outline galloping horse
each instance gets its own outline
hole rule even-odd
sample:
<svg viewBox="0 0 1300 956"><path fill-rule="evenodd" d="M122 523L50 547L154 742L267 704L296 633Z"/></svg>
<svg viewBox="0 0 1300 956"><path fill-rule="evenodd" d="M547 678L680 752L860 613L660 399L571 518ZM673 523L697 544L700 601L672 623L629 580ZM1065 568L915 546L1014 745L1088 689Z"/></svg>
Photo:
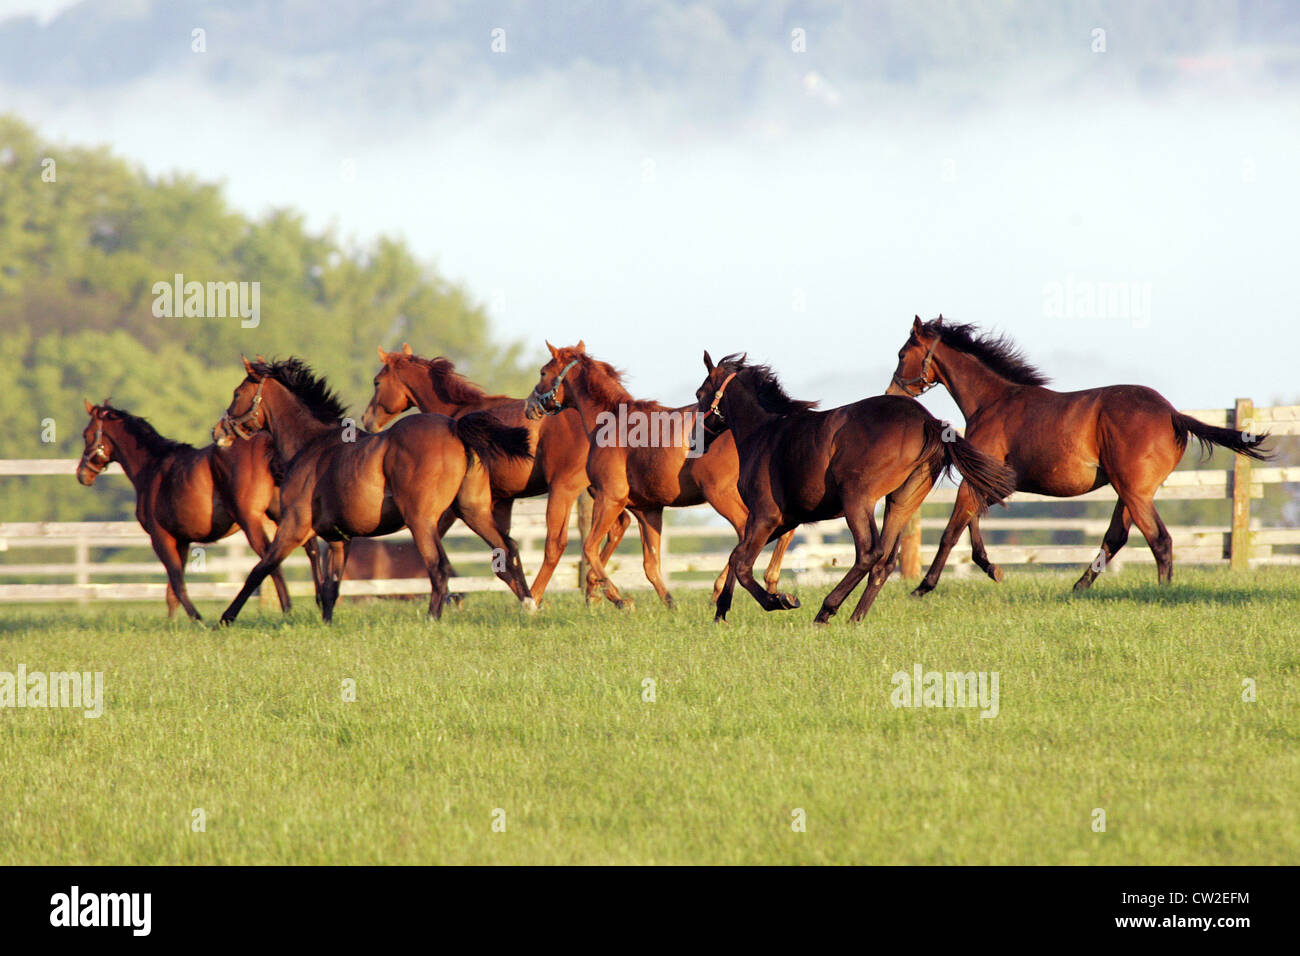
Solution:
<svg viewBox="0 0 1300 956"><path fill-rule="evenodd" d="M569 519L574 502L589 485L586 468L589 446L579 413L573 409L537 420L525 416L525 400L489 394L456 372L453 362L443 357L428 359L416 355L405 342L401 352L386 352L381 346L377 351L384 365L373 378L374 392L361 420L368 431L379 431L395 417L414 406L423 412L458 418L474 412L486 411L503 424L528 428L533 460L500 459L489 464L494 519L502 536L509 536L514 499L547 494L545 555L531 588L532 597L539 603L567 544ZM610 538L602 550L602 561L611 555L631 520L624 511L610 531ZM439 534L444 535L456 516L449 511L440 521Z"/></svg>
<svg viewBox="0 0 1300 956"><path fill-rule="evenodd" d="M170 618L180 603L192 620L201 618L188 596L184 576L190 544L214 542L242 528L250 545L260 557L268 551L279 509L279 494L272 468L274 449L268 436L256 436L221 449L211 445L201 449L163 437L144 419L104 402L97 406L83 400L90 419L83 433L85 447L76 472L79 483L90 487L111 461L118 461L135 488L137 519L150 537L154 551L166 569L168 580L166 598ZM283 578L277 568L273 579L282 610L289 611L291 602Z"/></svg>
<svg viewBox="0 0 1300 956"><path fill-rule="evenodd" d="M865 615L896 564L902 530L920 506L940 472L955 465L983 509L1012 491L1014 476L1010 470L974 448L914 401L881 395L827 411L812 410L815 403L790 399L769 367L746 364L744 356L730 355L715 365L706 351L703 358L708 374L697 393L698 408L712 427L727 427L734 437L740 460L739 488L750 515L741 541L731 554L726 585L718 600L715 621L725 620L737 578L767 612L800 605L792 596L767 593L755 583L751 569L760 549L769 541L799 525L844 515L854 539L857 560L844 578L827 596L814 621L825 624L868 572L868 584L850 619L857 622ZM878 532L873 511L882 495L886 500L883 529Z"/></svg>
<svg viewBox="0 0 1300 956"><path fill-rule="evenodd" d="M1153 551L1161 584L1172 581L1172 540L1154 505L1154 494L1181 459L1191 434L1199 440L1204 451L1215 444L1255 459L1267 459L1271 453L1259 447L1267 435L1249 436L1233 430L1211 426L1181 413L1159 393L1145 386L1118 385L1064 393L1045 388L1047 378L1029 363L1007 338L980 334L972 324L944 324L942 317L924 324L917 315L900 355L887 393L915 397L938 384L945 385L966 419L966 438L979 449L1008 464L1016 474L1016 491L1071 498L1111 483L1119 497L1101 547L1100 561L1089 567L1075 584L1075 591L1088 588L1104 566L1124 545L1135 522ZM1002 570L990 562L978 526L978 505L964 482L933 563L914 593L921 597L936 586L950 551L969 523L973 559L994 581L1002 581Z"/></svg>
<svg viewBox="0 0 1300 956"><path fill-rule="evenodd" d="M438 518L449 508L494 549L493 569L529 610L536 605L528 592L515 543L499 534L492 520L487 472L476 459L528 458L528 437L525 429L505 427L486 414L467 415L459 421L435 414L408 417L383 434L347 434L341 421L344 410L326 383L297 358L271 363L243 359L246 377L235 390L231 404L212 431L217 444L229 445L236 437L267 429L287 470L281 486L281 518L276 537L220 620L231 624L254 589L292 550L316 534L332 543L387 534L407 525L425 563L431 582L430 616L439 619L447 590L445 556L437 529ZM343 568L331 568L333 547L320 549L321 607L325 621L330 622Z"/></svg>
<svg viewBox="0 0 1300 956"><path fill-rule="evenodd" d="M726 434L717 437L699 457L688 457L686 442L694 417L691 405L673 410L652 401L635 401L622 385L620 373L608 364L589 357L581 340L576 346L557 349L547 343L553 359L541 368L539 383L527 400L527 414L532 420L576 407L590 443L585 470L596 495L591 525L583 547L589 565L588 598L600 587L617 607L631 606L632 600L623 597L605 572L605 554L598 553L597 545L625 508L636 514L642 528L643 563L647 577L666 606L674 603L661 577L659 559L663 507L683 507L708 502L741 534L746 524L746 508L735 485L739 466L734 442ZM604 416L618 417L622 408L624 421L634 418L650 423L650 431L660 423L678 422L676 441L651 441L647 444L602 440ZM792 535L786 535L777 545L764 580L774 593L780 578L780 563ZM726 577L725 569L714 583L714 599L719 595Z"/></svg>

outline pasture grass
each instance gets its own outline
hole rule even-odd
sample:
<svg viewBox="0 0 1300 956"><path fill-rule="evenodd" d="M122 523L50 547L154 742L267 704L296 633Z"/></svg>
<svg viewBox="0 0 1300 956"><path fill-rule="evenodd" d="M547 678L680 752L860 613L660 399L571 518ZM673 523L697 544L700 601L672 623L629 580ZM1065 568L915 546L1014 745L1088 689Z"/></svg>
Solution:
<svg viewBox="0 0 1300 956"><path fill-rule="evenodd" d="M589 609L574 595L554 596L537 617L525 617L505 594L474 595L436 626L423 619L424 602L341 603L333 628L305 601L286 620L251 603L234 628L215 630L217 604L201 604L205 625L166 621L160 605L0 607L0 669L104 671L106 707L98 720L67 710L0 710L0 864L855 863L958 864L1292 864L1300 862L1300 569L1260 569L1250 574L1180 568L1174 586L1158 589L1149 566L1104 575L1087 596L1070 594L1073 575L1009 572L1006 584L948 578L923 602L892 581L863 626L847 624L852 598L829 628L810 623L825 588L804 591L802 610L767 616L739 591L729 626L714 627L706 593L681 591L673 613L639 590L637 610ZM927 670L999 672L1000 714L984 720L975 709L895 709L890 675L919 663ZM1258 701L1242 701L1245 678L1256 681ZM791 829L796 807L806 812L806 833ZM356 702L343 701L343 680L356 680ZM206 832L190 828L196 807L206 814ZM1096 807L1106 811L1106 832L1092 830ZM655 702L642 701L644 679L655 681ZM505 833L491 828L497 807L505 811Z"/></svg>

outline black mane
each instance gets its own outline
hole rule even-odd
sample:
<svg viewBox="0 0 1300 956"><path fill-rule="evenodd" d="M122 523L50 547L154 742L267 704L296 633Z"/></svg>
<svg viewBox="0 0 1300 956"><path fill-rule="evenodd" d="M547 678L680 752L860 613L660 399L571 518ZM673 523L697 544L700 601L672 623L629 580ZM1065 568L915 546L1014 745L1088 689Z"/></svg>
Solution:
<svg viewBox="0 0 1300 956"><path fill-rule="evenodd" d="M746 365L743 354L735 353L724 358L717 364L729 372L744 373L743 380L753 390L760 405L765 411L775 414L786 414L810 410L817 406L819 402L796 400L788 395L772 369L766 365Z"/></svg>
<svg viewBox="0 0 1300 956"><path fill-rule="evenodd" d="M923 329L928 334L937 334L945 345L974 357L990 368L995 373L1013 383L1022 385L1043 386L1051 380L1027 361L1018 347L1005 335L982 333L972 324L948 324L937 319L924 324Z"/></svg>
<svg viewBox="0 0 1300 956"><path fill-rule="evenodd" d="M346 415L347 409L322 376L317 375L307 364L297 357L292 357L271 362L255 361L251 363L254 375L260 378L273 378L296 396L319 421L328 424L336 424Z"/></svg>
<svg viewBox="0 0 1300 956"><path fill-rule="evenodd" d="M151 455L157 457L180 451L193 450L193 446L161 435L145 418L134 415L125 410L111 406L107 398L100 407L105 420L120 422L128 434L136 441Z"/></svg>

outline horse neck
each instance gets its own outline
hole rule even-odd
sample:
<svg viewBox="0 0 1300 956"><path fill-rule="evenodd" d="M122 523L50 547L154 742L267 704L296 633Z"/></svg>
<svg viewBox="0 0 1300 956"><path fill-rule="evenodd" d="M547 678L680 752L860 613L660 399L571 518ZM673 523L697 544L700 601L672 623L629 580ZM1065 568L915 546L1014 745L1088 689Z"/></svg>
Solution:
<svg viewBox="0 0 1300 956"><path fill-rule="evenodd" d="M273 380L269 380L262 396L268 410L269 418L267 426L281 461L289 462L308 444L325 434L334 430L336 426L319 421L303 404L297 397Z"/></svg>
<svg viewBox="0 0 1300 956"><path fill-rule="evenodd" d="M760 429L778 420L781 416L763 409L753 391L738 379L734 379L724 392L720 407L737 446Z"/></svg>
<svg viewBox="0 0 1300 956"><path fill-rule="evenodd" d="M582 419L584 430L591 439L599 427L597 419L602 412L616 412L619 404L630 404L633 400L632 396L620 385L615 384L613 400L596 396L589 386L587 367L581 365L574 369L574 374L566 380L566 385L573 393L574 405L578 410Z"/></svg>
<svg viewBox="0 0 1300 956"><path fill-rule="evenodd" d="M417 366L408 366L407 373L402 375L402 380L415 400L416 405L421 412L445 415L451 417L465 409L465 405L446 401L434 386L430 375L424 369ZM405 375L414 373L415 380L412 384Z"/></svg>
<svg viewBox="0 0 1300 956"><path fill-rule="evenodd" d="M144 475L149 471L151 466L161 461L163 457L152 453L130 433L121 421L114 423L105 423L104 433L113 442L114 452L113 457L122 467L123 471L138 491ZM108 425L115 425L111 432Z"/></svg>
<svg viewBox="0 0 1300 956"><path fill-rule="evenodd" d="M935 351L934 356L937 378L947 389L967 421L983 407L1005 394L1014 384L996 373L974 356L943 345Z"/></svg>

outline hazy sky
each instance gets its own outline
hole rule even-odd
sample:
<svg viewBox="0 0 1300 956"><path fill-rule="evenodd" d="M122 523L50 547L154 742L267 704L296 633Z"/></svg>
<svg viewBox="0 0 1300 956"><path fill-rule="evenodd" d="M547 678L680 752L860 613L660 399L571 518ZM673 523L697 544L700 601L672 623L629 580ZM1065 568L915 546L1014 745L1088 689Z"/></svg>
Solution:
<svg viewBox="0 0 1300 956"><path fill-rule="evenodd" d="M1295 44L1201 35L1185 57L1132 52L1154 45L1107 19L1106 52L1092 52L1091 5L1047 38L1018 37L992 61L962 56L889 85L854 75L852 48L818 61L818 48L849 41L809 29L805 54L793 50L789 10L756 35L691 4L657 26L654 67L557 55L551 32L546 64L520 64L540 47L536 26L506 27L507 52L491 53L491 13L455 40L477 57L386 55L382 37L346 60L289 43L277 58L277 29L293 33L296 21L264 23L256 71L233 70L251 54L227 49L219 2L194 6L194 23L210 22L205 54L192 54L183 15L162 41L178 47L163 65L101 82L90 76L28 82L11 74L0 88L0 102L57 141L106 144L155 173L182 168L226 183L231 201L251 214L288 204L347 238L394 232L485 303L502 337L523 339L540 360L543 338L565 345L584 337L591 352L627 369L634 394L685 403L703 375L699 352L744 351L779 368L794 394L834 405L883 390L914 312L1007 330L1063 389L1128 381L1153 385L1180 407L1227 406L1235 396L1300 399L1296 221L1300 221L1300 101ZM90 16L84 5L0 3L0 15L37 11L47 16L40 30L68 29ZM698 48L713 30L744 35L746 45L714 60ZM946 398L926 397L936 414L956 414ZM148 19L149 3L110 6ZM1154 63L1161 81L1142 82Z"/></svg>

